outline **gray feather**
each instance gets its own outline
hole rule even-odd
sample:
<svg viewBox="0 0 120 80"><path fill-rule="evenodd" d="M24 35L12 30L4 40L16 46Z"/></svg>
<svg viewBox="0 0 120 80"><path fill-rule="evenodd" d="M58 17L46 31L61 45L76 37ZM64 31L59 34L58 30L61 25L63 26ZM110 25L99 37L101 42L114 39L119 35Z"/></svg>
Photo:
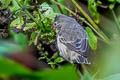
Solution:
<svg viewBox="0 0 120 80"><path fill-rule="evenodd" d="M54 22L56 22L60 25L59 26L55 26L56 30L57 38L57 43L60 53L60 55L68 61L72 63L90 64L90 63L86 57L85 57L87 53L87 52L89 49L88 38L86 33L82 26L79 24L78 24L76 20L70 17L64 15L60 15L56 17Z"/></svg>

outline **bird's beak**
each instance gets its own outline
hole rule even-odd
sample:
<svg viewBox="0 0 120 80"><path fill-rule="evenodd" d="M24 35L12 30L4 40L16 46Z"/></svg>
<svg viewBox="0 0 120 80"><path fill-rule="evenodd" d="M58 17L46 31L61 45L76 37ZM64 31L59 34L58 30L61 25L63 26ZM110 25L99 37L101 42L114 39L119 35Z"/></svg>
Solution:
<svg viewBox="0 0 120 80"><path fill-rule="evenodd" d="M54 26L52 24L51 29L54 30L55 30Z"/></svg>

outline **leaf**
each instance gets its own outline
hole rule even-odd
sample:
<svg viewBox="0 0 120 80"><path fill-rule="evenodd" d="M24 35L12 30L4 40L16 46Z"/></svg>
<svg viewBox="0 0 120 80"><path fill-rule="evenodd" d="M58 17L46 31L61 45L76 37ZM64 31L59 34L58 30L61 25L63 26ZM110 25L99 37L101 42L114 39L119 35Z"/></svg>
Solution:
<svg viewBox="0 0 120 80"><path fill-rule="evenodd" d="M56 70L57 69L51 70L45 70L39 73L39 72L35 74L37 74L42 77L41 78L40 80L79 80L78 76L77 76L75 71L73 67L71 66L65 66L61 68Z"/></svg>
<svg viewBox="0 0 120 80"><path fill-rule="evenodd" d="M37 33L35 32L33 32L30 37L31 40L29 41L29 45L32 45L34 42L37 36Z"/></svg>
<svg viewBox="0 0 120 80"><path fill-rule="evenodd" d="M54 18L58 13L55 13L51 7L45 2L41 4L40 7L39 11L41 12L44 11L43 15L48 18L53 20Z"/></svg>
<svg viewBox="0 0 120 80"><path fill-rule="evenodd" d="M107 0L110 2L115 2L117 0Z"/></svg>
<svg viewBox="0 0 120 80"><path fill-rule="evenodd" d="M15 27L20 29L24 23L23 18L24 17L20 16L19 17L11 22L10 27Z"/></svg>
<svg viewBox="0 0 120 80"><path fill-rule="evenodd" d="M50 0L50 3L51 1L52 5L50 5L53 9L54 12L59 13L60 13L60 12L57 6L53 1L54 0Z"/></svg>
<svg viewBox="0 0 120 80"><path fill-rule="evenodd" d="M52 64L53 65L57 63L53 62L50 62L47 64Z"/></svg>
<svg viewBox="0 0 120 80"><path fill-rule="evenodd" d="M19 44L19 46L20 44L23 49L27 47L27 35L23 34L24 33L20 33L16 34L15 32L14 38L15 42Z"/></svg>
<svg viewBox="0 0 120 80"><path fill-rule="evenodd" d="M97 38L89 27L86 27L86 30L88 37L89 44L92 49L95 50L97 49Z"/></svg>
<svg viewBox="0 0 120 80"><path fill-rule="evenodd" d="M29 0L23 0L24 2L24 6L27 7L25 6L30 6L30 2L33 2Z"/></svg>
<svg viewBox="0 0 120 80"><path fill-rule="evenodd" d="M45 2L40 5L40 9L38 10L42 11L46 11L43 13L46 15L53 13L53 9Z"/></svg>
<svg viewBox="0 0 120 80"><path fill-rule="evenodd" d="M11 2L13 0L0 0L0 1L2 4L2 6L0 6L0 9L4 9L8 7L8 6Z"/></svg>
<svg viewBox="0 0 120 80"><path fill-rule="evenodd" d="M64 61L65 60L61 57L59 57L56 59L55 60L56 63L60 63Z"/></svg>
<svg viewBox="0 0 120 80"><path fill-rule="evenodd" d="M56 54L55 52L51 58L52 59L56 59L58 57L58 53L56 51Z"/></svg>
<svg viewBox="0 0 120 80"><path fill-rule="evenodd" d="M24 26L24 31L26 31L34 28L37 29L37 25L33 22L34 23L27 23L25 27Z"/></svg>
<svg viewBox="0 0 120 80"><path fill-rule="evenodd" d="M88 72L89 71L85 71L84 75L82 76L81 80L97 80L93 78Z"/></svg>
<svg viewBox="0 0 120 80"><path fill-rule="evenodd" d="M18 78L20 77L28 80L78 80L78 76L77 76L75 71L73 67L71 66L65 66L59 69L49 70L48 69L40 71L31 71L28 69L19 64L14 62L14 61L4 58L1 58L0 56L0 75L13 76L17 77L15 78L19 77Z"/></svg>
<svg viewBox="0 0 120 80"><path fill-rule="evenodd" d="M120 80L120 73L116 73L118 74L114 74L102 79L103 80Z"/></svg>
<svg viewBox="0 0 120 80"><path fill-rule="evenodd" d="M120 3L120 0L115 0L119 3Z"/></svg>
<svg viewBox="0 0 120 80"><path fill-rule="evenodd" d="M109 8L112 9L115 7L116 1L117 0L108 0L110 3Z"/></svg>
<svg viewBox="0 0 120 80"><path fill-rule="evenodd" d="M33 79L37 80L40 80L41 76L34 74L37 72L33 72L27 68L22 65L19 64L13 61L6 58L1 58L0 56L0 75L2 75L10 77L14 77L19 79L20 78L24 78L26 80L26 79L29 80L35 80Z"/></svg>
<svg viewBox="0 0 120 80"><path fill-rule="evenodd" d="M15 63L15 62L5 58L1 58L0 56L0 76L1 74L9 76L13 76L17 75L18 76L29 75L30 73L30 71L26 68L19 64Z"/></svg>
<svg viewBox="0 0 120 80"><path fill-rule="evenodd" d="M99 21L99 16L100 16L97 10L97 2L96 4L95 0L88 0L88 8L93 17L95 22L98 24L100 20Z"/></svg>
<svg viewBox="0 0 120 80"><path fill-rule="evenodd" d="M115 7L115 3L111 3L109 6L110 9L113 9Z"/></svg>
<svg viewBox="0 0 120 80"><path fill-rule="evenodd" d="M63 5L65 5L65 4L64 0L58 0L59 3ZM61 7L61 8L63 12L63 13L67 15L67 13L66 9L65 9Z"/></svg>
<svg viewBox="0 0 120 80"><path fill-rule="evenodd" d="M20 9L20 8L16 1L14 0L12 0L12 6L10 6L10 9L12 12L17 10Z"/></svg>
<svg viewBox="0 0 120 80"><path fill-rule="evenodd" d="M22 51L24 49L20 48L22 47L10 41L0 41L0 56L3 56L9 53L11 53L17 51Z"/></svg>

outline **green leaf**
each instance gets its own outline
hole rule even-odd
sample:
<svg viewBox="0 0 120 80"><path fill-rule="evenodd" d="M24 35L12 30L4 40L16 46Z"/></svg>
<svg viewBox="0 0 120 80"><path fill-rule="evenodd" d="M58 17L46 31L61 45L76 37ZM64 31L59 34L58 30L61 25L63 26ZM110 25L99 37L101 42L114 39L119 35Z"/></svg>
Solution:
<svg viewBox="0 0 120 80"><path fill-rule="evenodd" d="M24 78L28 80L78 80L78 76L77 76L75 71L73 67L71 66L65 66L57 70L53 69L55 70L48 70L48 69L40 71L31 71L28 69L19 64L15 63L15 62L5 58L0 58L0 75L12 76Z"/></svg>
<svg viewBox="0 0 120 80"><path fill-rule="evenodd" d="M24 49L20 48L22 47L10 41L0 41L0 56L3 56L9 53L15 52L18 51L22 51Z"/></svg>
<svg viewBox="0 0 120 80"><path fill-rule="evenodd" d="M58 0L59 3L63 5L65 5L65 4L64 0ZM64 14L68 14L67 13L66 9L62 8L61 8Z"/></svg>
<svg viewBox="0 0 120 80"><path fill-rule="evenodd" d="M22 33L18 33L20 34L15 34L14 37L15 42L19 44L19 46L20 44L23 49L27 47L27 35L26 35Z"/></svg>
<svg viewBox="0 0 120 80"><path fill-rule="evenodd" d="M19 64L15 63L15 62L5 58L1 58L0 56L0 75L14 76L17 75L18 76L29 75L30 73L30 71L26 68Z"/></svg>
<svg viewBox="0 0 120 80"><path fill-rule="evenodd" d="M45 70L39 73L39 72L35 74L37 74L41 76L41 79L39 80L79 80L78 76L77 76L75 71L73 67L71 66L65 66L57 70L53 69L55 70Z"/></svg>
<svg viewBox="0 0 120 80"><path fill-rule="evenodd" d="M43 15L48 18L53 20L54 18L58 13L55 13L51 7L45 2L41 4L40 7L42 7L38 10L41 11L39 12L44 11Z"/></svg>
<svg viewBox="0 0 120 80"><path fill-rule="evenodd" d="M100 15L99 14L97 10L97 4L95 0L88 0L88 8L94 19L94 21L98 24L100 19L99 18Z"/></svg>
<svg viewBox="0 0 120 80"><path fill-rule="evenodd" d="M34 42L37 36L37 33L35 32L33 32L30 37L31 40L29 41L29 45L32 45Z"/></svg>
<svg viewBox="0 0 120 80"><path fill-rule="evenodd" d="M113 9L115 7L115 3L111 3L109 6L110 9Z"/></svg>
<svg viewBox="0 0 120 80"><path fill-rule="evenodd" d="M120 0L115 0L119 3L120 3Z"/></svg>
<svg viewBox="0 0 120 80"><path fill-rule="evenodd" d="M16 1L14 0L12 0L12 6L10 6L10 8L11 12L15 11L19 9L20 9L20 8Z"/></svg>
<svg viewBox="0 0 120 80"><path fill-rule="evenodd" d="M60 63L64 61L65 60L61 57L59 57L55 59L56 64L57 63Z"/></svg>
<svg viewBox="0 0 120 80"><path fill-rule="evenodd" d="M110 9L113 9L115 6L117 0L108 0L111 4L109 6Z"/></svg>
<svg viewBox="0 0 120 80"><path fill-rule="evenodd" d="M107 0L110 2L115 2L117 0Z"/></svg>
<svg viewBox="0 0 120 80"><path fill-rule="evenodd" d="M24 17L20 16L19 17L11 22L10 27L12 27L21 28L24 23L23 18Z"/></svg>
<svg viewBox="0 0 120 80"><path fill-rule="evenodd" d="M88 72L89 71L85 71L84 75L82 76L81 80L97 80L93 78Z"/></svg>
<svg viewBox="0 0 120 80"><path fill-rule="evenodd" d="M22 65L15 62L9 59L3 58L0 57L0 75L2 75L10 77L14 77L19 79L20 78L24 78L26 80L35 80L33 79L37 80L40 80L41 76L36 74L36 72L33 72L27 68Z"/></svg>
<svg viewBox="0 0 120 80"><path fill-rule="evenodd" d="M50 62L47 64L52 64L53 65L57 63L53 62Z"/></svg>
<svg viewBox="0 0 120 80"><path fill-rule="evenodd" d="M27 23L25 27L24 26L24 31L26 31L30 29L34 29L32 28L37 29L37 27L36 23L32 22L34 23Z"/></svg>
<svg viewBox="0 0 120 80"><path fill-rule="evenodd" d="M92 49L95 50L97 49L97 38L89 27L86 27L86 30L88 37L89 44Z"/></svg>
<svg viewBox="0 0 120 80"><path fill-rule="evenodd" d="M56 59L58 57L58 53L56 51L56 54L55 52L51 58L52 59Z"/></svg>
<svg viewBox="0 0 120 80"><path fill-rule="evenodd" d="M12 0L0 0L0 1L2 4L2 6L0 6L0 9L4 9L8 7L8 6Z"/></svg>
<svg viewBox="0 0 120 80"><path fill-rule="evenodd" d="M54 12L59 13L60 13L60 12L57 6L53 1L54 0L50 0L50 3L51 1L52 5L50 5L53 9Z"/></svg>
<svg viewBox="0 0 120 80"><path fill-rule="evenodd" d="M107 77L101 80L120 80L120 73L116 73L118 74L114 74Z"/></svg>

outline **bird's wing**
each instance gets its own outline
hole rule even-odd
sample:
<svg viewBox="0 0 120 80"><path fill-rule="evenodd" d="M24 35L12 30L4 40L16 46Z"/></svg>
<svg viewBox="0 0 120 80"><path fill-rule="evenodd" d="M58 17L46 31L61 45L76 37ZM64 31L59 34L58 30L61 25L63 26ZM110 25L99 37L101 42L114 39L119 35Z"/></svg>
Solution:
<svg viewBox="0 0 120 80"><path fill-rule="evenodd" d="M59 37L59 41L63 44L69 49L67 50L69 50L71 51L67 54L71 54L70 58L70 62L77 63L86 64L90 64L90 63L86 57L85 57L84 53L86 52L88 46L87 42L88 43L87 39L83 39L79 40L79 39L73 42L68 42L64 40L66 39L60 38ZM64 48L63 46L62 48Z"/></svg>
<svg viewBox="0 0 120 80"><path fill-rule="evenodd" d="M76 41L72 42L68 41L70 42L65 41L67 42L63 41L62 40L64 39L60 38L60 42L61 42L67 46L67 48L69 48L71 50L81 54L84 55L84 54L87 50L89 46L88 43L88 39L84 38L86 39L77 39Z"/></svg>
<svg viewBox="0 0 120 80"><path fill-rule="evenodd" d="M73 42L71 39L71 41L66 39L66 38L61 35L61 37L59 37L60 42L66 45L68 49L69 49L76 52L82 54L80 55L84 55L84 52L85 54L89 47L88 40L88 38L86 32L82 29L81 28L82 31L80 32L82 32L79 37L79 35L80 34L75 34L78 35L78 37L76 37L76 38ZM69 34L68 33L68 35L69 35ZM82 37L81 35L82 34ZM71 35L70 34L70 36L71 36Z"/></svg>

